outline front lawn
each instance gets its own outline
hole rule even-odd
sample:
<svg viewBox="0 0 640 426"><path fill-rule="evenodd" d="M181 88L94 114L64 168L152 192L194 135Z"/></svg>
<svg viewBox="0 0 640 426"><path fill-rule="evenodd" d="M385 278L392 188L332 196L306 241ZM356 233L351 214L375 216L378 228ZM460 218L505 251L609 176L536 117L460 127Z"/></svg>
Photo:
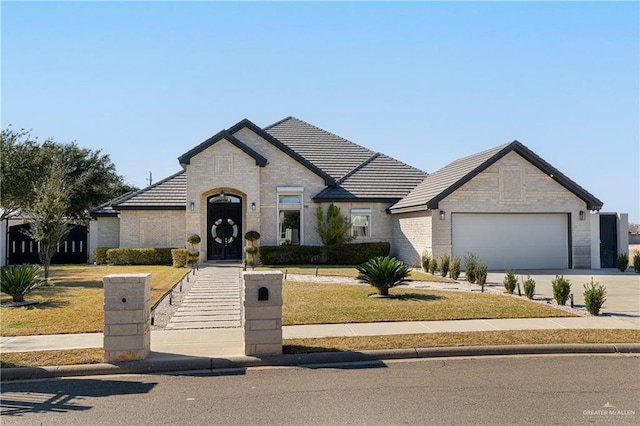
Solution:
<svg viewBox="0 0 640 426"><path fill-rule="evenodd" d="M103 328L104 315L103 308L104 295L102 280L105 275L114 274L143 273L151 273L151 301L152 305L190 270L182 268L174 268L167 266L104 266L82 265L55 265L51 267L50 278L51 285L41 287L25 296L25 300L37 300L40 304L22 307L2 307L0 313L0 335L7 336L101 332ZM6 303L11 301L11 297L2 293L0 301Z"/></svg>
<svg viewBox="0 0 640 426"><path fill-rule="evenodd" d="M526 300L504 295L455 291L424 290L399 287L393 288L390 293L399 297L383 299L368 298L370 294L377 293L373 287L360 285L322 284L285 281L283 285L283 325L335 323L440 320L504 318L527 318L576 316L563 311Z"/></svg>
<svg viewBox="0 0 640 426"><path fill-rule="evenodd" d="M302 275L316 275L316 267L318 276L331 276L357 278L358 272L355 267L344 266L316 265L296 265L292 266L262 266L254 268L257 271L280 271L284 273ZM448 278L444 278L438 275L433 275L416 270L412 270L408 281L442 282L454 283L455 281Z"/></svg>

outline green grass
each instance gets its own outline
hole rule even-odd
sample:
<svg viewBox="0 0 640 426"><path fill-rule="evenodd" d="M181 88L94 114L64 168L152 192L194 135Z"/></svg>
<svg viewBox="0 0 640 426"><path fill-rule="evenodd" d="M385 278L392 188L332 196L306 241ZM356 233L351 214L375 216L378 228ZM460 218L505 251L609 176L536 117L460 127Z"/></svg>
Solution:
<svg viewBox="0 0 640 426"><path fill-rule="evenodd" d="M355 267L322 265L296 265L288 266L262 266L254 268L257 271L273 271L278 270L289 274L306 275L316 275L316 267L319 276L330 276L356 278L358 273ZM408 281L442 282L452 283L456 281L436 275L429 274L416 270L412 270Z"/></svg>
<svg viewBox="0 0 640 426"><path fill-rule="evenodd" d="M536 330L440 333L384 336L321 338L317 339L284 339L283 353L294 354L336 351L363 351L368 350L459 346L457 345L472 346L531 344L585 343L640 343L640 330L604 330L582 329L568 329L564 330ZM0 363L3 368L49 366L83 364L94 364L103 362L103 349L93 348L89 349L13 353L2 353Z"/></svg>
<svg viewBox="0 0 640 426"><path fill-rule="evenodd" d="M513 345L522 344L554 344L565 343L569 344L608 343L640 343L640 330L614 329L607 330L593 329L564 329L562 330L527 330L505 331L467 332L454 332L423 334L380 336L354 337L339 337L308 339L284 339L284 353L292 354L335 351L357 351L387 349L417 348L463 346Z"/></svg>
<svg viewBox="0 0 640 426"><path fill-rule="evenodd" d="M26 295L25 300L36 300L40 304L22 307L2 307L0 311L0 335L7 336L101 332L103 328L104 316L103 306L104 296L102 280L106 274L151 273L151 301L152 305L190 270L163 266L105 266L83 265L55 265L51 267L50 278L51 285L43 286ZM2 294L0 301L6 303L12 301L10 296Z"/></svg>
<svg viewBox="0 0 640 426"><path fill-rule="evenodd" d="M398 298L378 299L367 297L377 292L371 286L357 285L305 283L286 281L283 285L283 325L364 322L442 320L501 318L527 318L575 316L569 313L526 300L504 295L485 294L457 291L424 290L398 287L391 290L392 296L397 294Z"/></svg>

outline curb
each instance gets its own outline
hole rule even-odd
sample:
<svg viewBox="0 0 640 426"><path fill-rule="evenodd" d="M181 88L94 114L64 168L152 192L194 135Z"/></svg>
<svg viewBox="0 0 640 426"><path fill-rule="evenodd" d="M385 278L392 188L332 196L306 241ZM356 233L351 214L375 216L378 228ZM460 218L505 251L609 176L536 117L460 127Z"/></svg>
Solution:
<svg viewBox="0 0 640 426"><path fill-rule="evenodd" d="M0 368L0 377L1 381L55 378L60 377L129 374L141 374L196 371L210 371L256 367L279 366L294 366L319 367L323 365L359 362L380 362L385 360L453 357L560 354L640 354L640 343L622 343L618 344L560 344L446 347L375 350L356 352L324 352L301 354L289 354L258 357L241 356L224 358L190 357L179 357L168 359L150 359L139 361L45 367Z"/></svg>

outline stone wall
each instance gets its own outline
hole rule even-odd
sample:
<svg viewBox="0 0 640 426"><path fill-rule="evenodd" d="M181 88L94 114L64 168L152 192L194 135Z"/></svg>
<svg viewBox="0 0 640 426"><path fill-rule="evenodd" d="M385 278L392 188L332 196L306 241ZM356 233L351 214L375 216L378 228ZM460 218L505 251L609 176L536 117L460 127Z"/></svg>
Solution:
<svg viewBox="0 0 640 426"><path fill-rule="evenodd" d="M145 248L184 247L186 238L185 227L185 211L181 210L124 210L120 212L120 247L125 248Z"/></svg>
<svg viewBox="0 0 640 426"><path fill-rule="evenodd" d="M571 217L572 255L574 268L589 268L591 263L590 219L592 215L586 214L584 220L579 220L579 210L587 211L585 202L566 189L516 153L510 152L439 203L439 209L445 211L445 220L432 220L432 243L433 255L440 256L446 253L451 255L452 246L451 213L569 213Z"/></svg>
<svg viewBox="0 0 640 426"><path fill-rule="evenodd" d="M393 233L392 250L392 254L407 264L415 266L420 266L420 259L422 254L426 251L432 252L431 237L432 222L431 211L427 210L418 212L406 213L392 215Z"/></svg>
<svg viewBox="0 0 640 426"><path fill-rule="evenodd" d="M111 217L101 217L97 219L98 226L97 227L97 246L93 248L99 247L116 248L120 246L120 219L116 216Z"/></svg>

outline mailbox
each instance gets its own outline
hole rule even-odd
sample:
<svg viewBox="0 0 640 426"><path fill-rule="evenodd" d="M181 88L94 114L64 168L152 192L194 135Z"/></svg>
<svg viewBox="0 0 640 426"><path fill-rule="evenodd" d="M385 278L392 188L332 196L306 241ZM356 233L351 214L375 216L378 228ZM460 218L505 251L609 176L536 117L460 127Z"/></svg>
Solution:
<svg viewBox="0 0 640 426"><path fill-rule="evenodd" d="M269 299L269 292L268 288L264 287L260 287L258 291L258 301L268 301Z"/></svg>

